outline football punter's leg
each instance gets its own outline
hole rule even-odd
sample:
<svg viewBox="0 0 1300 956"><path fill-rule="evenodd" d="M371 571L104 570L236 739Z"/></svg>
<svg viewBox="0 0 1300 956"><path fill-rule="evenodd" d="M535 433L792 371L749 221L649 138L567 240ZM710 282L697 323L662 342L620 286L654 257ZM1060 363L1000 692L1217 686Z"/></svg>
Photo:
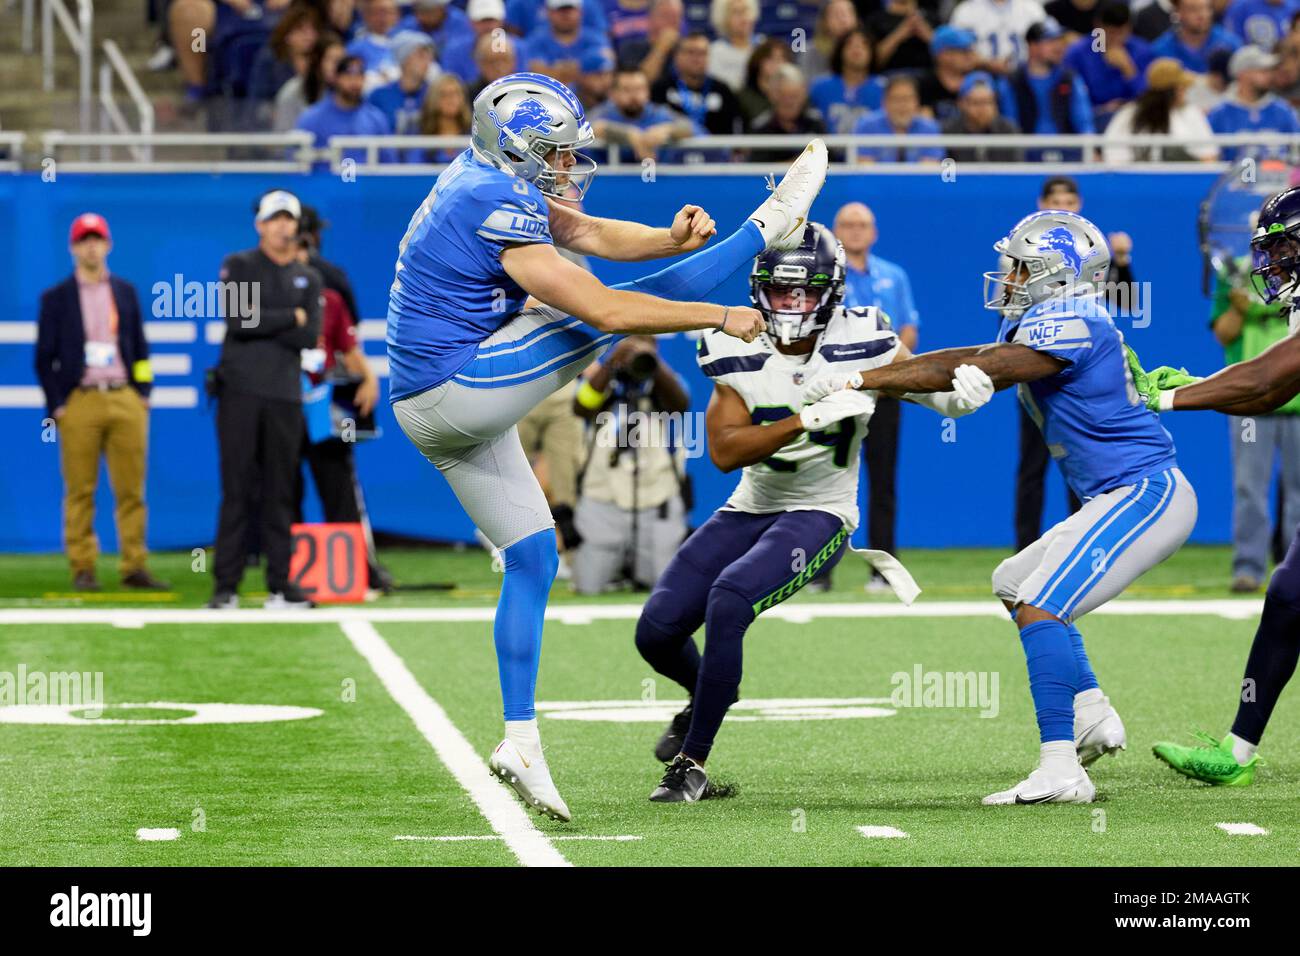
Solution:
<svg viewBox="0 0 1300 956"><path fill-rule="evenodd" d="M845 550L849 534L840 518L822 511L781 512L750 550L727 567L710 588L705 619L706 642L695 694L693 719L682 749L685 755L701 765L707 758L726 712L738 696L741 675L743 637L756 615L792 596L819 573L835 566Z"/></svg>
<svg viewBox="0 0 1300 956"><path fill-rule="evenodd" d="M751 221L747 221L736 231L721 241L710 244L689 256L659 271L612 288L639 292L677 301L708 301L716 291L741 269L748 269L757 255L764 250L766 244L757 226Z"/></svg>
<svg viewBox="0 0 1300 956"><path fill-rule="evenodd" d="M534 696L540 656L545 608L558 563L554 523L544 495L522 449L514 426L486 440L469 438L458 425L462 410L457 392L441 387L394 404L395 414L405 433L447 480L471 519L502 552L504 567L502 589L494 622L494 637L507 733L490 760L490 769L518 792L528 806L566 821L570 811L556 791L543 755L534 712Z"/></svg>

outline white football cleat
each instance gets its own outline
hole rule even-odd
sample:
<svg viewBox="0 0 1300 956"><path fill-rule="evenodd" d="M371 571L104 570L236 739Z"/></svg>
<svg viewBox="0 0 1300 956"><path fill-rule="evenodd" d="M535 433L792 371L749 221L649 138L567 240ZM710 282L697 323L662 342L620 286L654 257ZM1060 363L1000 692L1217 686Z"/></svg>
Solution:
<svg viewBox="0 0 1300 956"><path fill-rule="evenodd" d="M1074 735L1076 750L1080 763L1086 767L1102 757L1126 749L1126 731L1118 713L1111 705L1108 698L1103 696L1100 700L1079 706L1075 711L1074 726Z"/></svg>
<svg viewBox="0 0 1300 956"><path fill-rule="evenodd" d="M1031 772L1030 776L1011 789L986 796L981 802L985 805L1033 804L1054 802L1059 803L1090 803L1095 799L1095 788L1086 772L1080 767L1077 774L1062 775L1047 771L1040 767Z"/></svg>
<svg viewBox="0 0 1300 956"><path fill-rule="evenodd" d="M531 760L526 759L514 742L506 739L496 748L489 761L489 768L493 774L516 791L526 807L557 820L568 823L571 819L570 811L558 792L552 780L547 763L540 754Z"/></svg>
<svg viewBox="0 0 1300 956"><path fill-rule="evenodd" d="M827 149L823 140L818 138L811 141L778 183L770 187L773 191L749 219L759 227L768 249L787 250L797 248L802 240L809 210L825 180L828 163Z"/></svg>

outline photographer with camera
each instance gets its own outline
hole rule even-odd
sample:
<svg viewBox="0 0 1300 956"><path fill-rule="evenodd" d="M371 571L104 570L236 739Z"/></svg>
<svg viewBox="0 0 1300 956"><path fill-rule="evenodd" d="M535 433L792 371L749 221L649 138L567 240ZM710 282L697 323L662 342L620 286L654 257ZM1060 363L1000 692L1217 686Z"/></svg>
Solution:
<svg viewBox="0 0 1300 956"><path fill-rule="evenodd" d="M685 536L689 489L685 478L681 428L690 401L683 381L658 355L656 342L652 336L627 336L583 376L574 404L575 413L590 423L589 453L580 477L575 524L582 541L572 560L574 592L594 595L629 580L637 588L652 588Z"/></svg>

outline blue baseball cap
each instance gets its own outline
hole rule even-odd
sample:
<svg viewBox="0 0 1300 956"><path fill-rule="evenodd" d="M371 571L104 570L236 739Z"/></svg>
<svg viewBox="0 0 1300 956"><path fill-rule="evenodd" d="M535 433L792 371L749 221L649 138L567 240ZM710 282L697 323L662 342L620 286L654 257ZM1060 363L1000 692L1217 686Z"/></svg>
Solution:
<svg viewBox="0 0 1300 956"><path fill-rule="evenodd" d="M996 92L996 88L992 75L985 71L977 70L965 75L959 89L959 97L965 97L978 86L983 85Z"/></svg>
<svg viewBox="0 0 1300 956"><path fill-rule="evenodd" d="M1030 43L1060 38L1064 35L1064 30L1060 23L1052 17L1048 16L1042 20L1031 25L1026 32L1026 41Z"/></svg>
<svg viewBox="0 0 1300 956"><path fill-rule="evenodd" d="M580 73L586 74L599 72L612 71L616 66L612 55L608 48L602 47L590 50L582 56L579 62Z"/></svg>
<svg viewBox="0 0 1300 956"><path fill-rule="evenodd" d="M943 25L934 31L931 44L931 51L936 54L947 49L969 50L976 44L976 37L973 32L948 25Z"/></svg>

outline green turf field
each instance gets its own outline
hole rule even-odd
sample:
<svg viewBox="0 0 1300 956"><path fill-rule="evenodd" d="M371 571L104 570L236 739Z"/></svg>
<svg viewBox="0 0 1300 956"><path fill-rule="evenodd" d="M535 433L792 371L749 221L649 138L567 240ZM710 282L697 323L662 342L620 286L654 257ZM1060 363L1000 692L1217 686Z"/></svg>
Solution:
<svg viewBox="0 0 1300 956"><path fill-rule="evenodd" d="M0 722L0 861L6 864L109 865L151 864L600 865L1295 864L1300 861L1300 692L1282 700L1262 752L1267 763L1250 789L1217 791L1179 778L1150 756L1150 743L1200 725L1221 734L1229 721L1254 622L1252 605L1226 601L1227 561L1222 549L1189 548L1143 580L1127 613L1096 615L1082 625L1098 675L1127 723L1131 750L1092 768L1100 799L1092 806L981 807L980 797L1018 781L1032 766L1038 747L1019 641L986 595L988 573L1001 555L991 551L906 552L903 556L926 591L913 613L862 593L863 567L845 564L830 595L801 595L759 619L747 637L743 699L724 726L709 766L715 780L736 784L736 796L694 805L653 805L646 798L661 774L651 747L683 692L654 679L631 645L638 594L578 599L557 586L538 690L541 728L556 781L576 817L568 826L526 816L483 763L501 735L490 614L496 580L482 552L397 552L385 556L402 582L454 582L456 590L402 593L358 608L268 617L258 609L222 615L191 610L207 596L207 577L189 572L190 555L157 555L153 567L178 588L145 601L107 591L88 600L69 594L58 557L0 557L0 673L101 673L107 709L96 722L73 710L64 724ZM990 693L984 706L894 707L890 693L919 667L923 672L968 673ZM216 703L304 708L289 719L231 723L229 712L196 706ZM1253 823L1267 835L1228 835L1218 823ZM141 840L140 828L172 829L171 839ZM861 827L887 828L906 837L865 836ZM107 561L100 568L106 588L115 580Z"/></svg>

